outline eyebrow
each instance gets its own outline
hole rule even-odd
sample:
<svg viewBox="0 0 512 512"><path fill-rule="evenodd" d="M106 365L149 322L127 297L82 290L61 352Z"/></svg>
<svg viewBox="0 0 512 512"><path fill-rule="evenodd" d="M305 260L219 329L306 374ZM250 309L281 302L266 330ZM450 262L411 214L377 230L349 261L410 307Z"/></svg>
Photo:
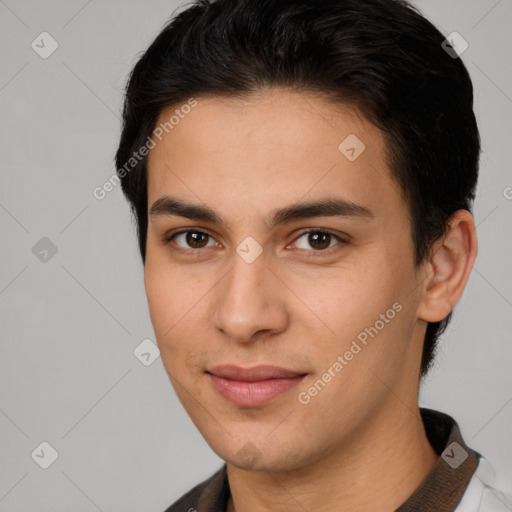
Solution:
<svg viewBox="0 0 512 512"><path fill-rule="evenodd" d="M265 219L266 225L271 229L279 225L302 219L325 216L331 217L335 216L354 217L371 219L375 217L372 211L365 207L348 200L336 197L328 197L320 200L297 203L272 211ZM207 222L223 226L227 225L216 212L207 206L188 203L171 196L163 196L153 203L148 212L150 217L165 215L173 215L188 218L192 220Z"/></svg>

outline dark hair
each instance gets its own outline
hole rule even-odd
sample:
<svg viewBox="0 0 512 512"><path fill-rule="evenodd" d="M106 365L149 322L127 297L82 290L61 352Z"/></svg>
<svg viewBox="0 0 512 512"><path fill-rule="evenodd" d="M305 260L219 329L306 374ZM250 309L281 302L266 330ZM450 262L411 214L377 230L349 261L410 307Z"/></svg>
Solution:
<svg viewBox="0 0 512 512"><path fill-rule="evenodd" d="M461 59L447 53L441 45L446 37L405 0L239 0L197 1L169 21L132 70L127 86L123 114L123 127L116 159L117 172L137 222L140 253L144 263L148 219L146 157L135 160L131 156L147 143L164 108L186 102L192 97L211 95L240 97L272 87L321 93L327 99L355 105L367 119L383 131L387 149L386 161L409 206L416 266L430 254L433 242L445 233L449 215L459 209L471 210L478 174L480 138L473 110L473 89L469 75ZM428 325L422 353L421 376L426 374L432 363L439 335L444 331L451 317L451 312L444 320Z"/></svg>

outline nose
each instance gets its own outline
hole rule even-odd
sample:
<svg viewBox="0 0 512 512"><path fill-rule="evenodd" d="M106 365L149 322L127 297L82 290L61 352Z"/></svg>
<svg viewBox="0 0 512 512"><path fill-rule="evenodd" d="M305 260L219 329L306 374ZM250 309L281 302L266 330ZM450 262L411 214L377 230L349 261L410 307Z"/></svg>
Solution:
<svg viewBox="0 0 512 512"><path fill-rule="evenodd" d="M238 343L248 344L282 331L286 329L289 318L285 302L284 288L282 281L277 278L274 269L270 269L263 253L250 264L236 253L234 253L232 268L216 288L216 304L215 327L219 330L228 338Z"/></svg>

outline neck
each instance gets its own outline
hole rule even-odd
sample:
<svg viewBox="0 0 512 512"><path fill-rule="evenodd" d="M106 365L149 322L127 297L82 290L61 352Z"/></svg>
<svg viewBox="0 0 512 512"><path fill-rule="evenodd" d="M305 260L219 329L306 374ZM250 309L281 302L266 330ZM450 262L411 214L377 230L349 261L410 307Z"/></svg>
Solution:
<svg viewBox="0 0 512 512"><path fill-rule="evenodd" d="M368 423L349 439L344 439L343 444L327 456L295 471L280 473L265 471L245 471L227 463L228 476L231 493L227 508L228 512L269 512L287 510L307 510L311 512L325 512L335 510L344 510L372 512L393 512L413 493L430 471L438 458L427 439L417 403L414 408L407 407L394 396L388 404L380 409Z"/></svg>

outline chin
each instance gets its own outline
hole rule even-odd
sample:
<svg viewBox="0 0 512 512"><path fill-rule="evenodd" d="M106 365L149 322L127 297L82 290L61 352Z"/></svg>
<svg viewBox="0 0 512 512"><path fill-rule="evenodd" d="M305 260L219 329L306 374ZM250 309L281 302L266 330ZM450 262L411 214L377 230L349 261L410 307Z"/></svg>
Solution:
<svg viewBox="0 0 512 512"><path fill-rule="evenodd" d="M292 471L300 468L305 464L306 454L298 452L298 446L283 446L281 442L276 439L277 443L273 444L268 438L265 443L256 441L244 440L234 444L232 439L230 445L220 447L210 445L217 455L227 463L239 469L247 471L284 472Z"/></svg>

